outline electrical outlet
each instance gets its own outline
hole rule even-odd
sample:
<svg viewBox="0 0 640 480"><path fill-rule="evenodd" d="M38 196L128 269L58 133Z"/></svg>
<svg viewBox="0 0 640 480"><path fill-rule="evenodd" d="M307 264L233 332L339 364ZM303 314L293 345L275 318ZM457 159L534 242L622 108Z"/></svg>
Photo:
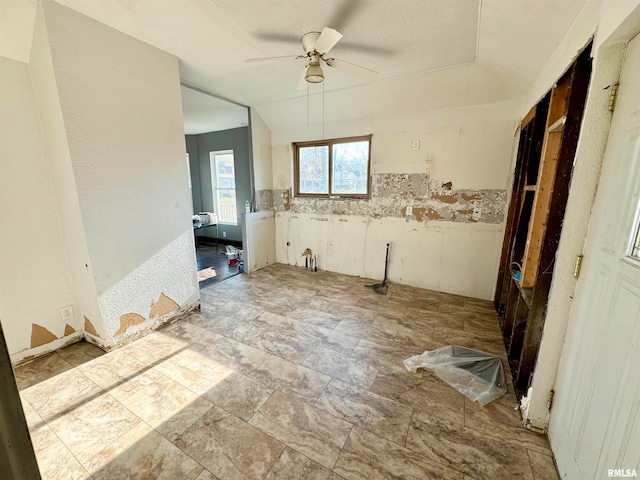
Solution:
<svg viewBox="0 0 640 480"><path fill-rule="evenodd" d="M420 140L412 140L411 143L411 150L416 151L418 151L420 148Z"/></svg>
<svg viewBox="0 0 640 480"><path fill-rule="evenodd" d="M63 320L66 321L70 320L74 318L74 310L72 305L68 305L61 308L61 315Z"/></svg>
<svg viewBox="0 0 640 480"><path fill-rule="evenodd" d="M223 231L222 234L223 238L226 238L227 234L226 236L226 231Z"/></svg>
<svg viewBox="0 0 640 480"><path fill-rule="evenodd" d="M407 206L406 209L406 216L411 216L412 214L412 206Z"/></svg>

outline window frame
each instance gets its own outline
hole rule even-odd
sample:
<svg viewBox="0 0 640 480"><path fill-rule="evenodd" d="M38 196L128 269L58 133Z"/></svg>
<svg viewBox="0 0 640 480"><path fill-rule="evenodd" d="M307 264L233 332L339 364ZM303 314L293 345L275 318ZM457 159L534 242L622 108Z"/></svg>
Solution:
<svg viewBox="0 0 640 480"><path fill-rule="evenodd" d="M213 202L214 209L217 216L219 225L239 226L238 220L237 193L236 171L235 164L235 154L233 149L224 150L210 151L209 154L209 161L211 173ZM232 155L233 159L233 166L234 188L222 188L218 186L218 174L216 160L216 156ZM234 222L221 221L221 209L218 197L218 190L233 190L234 194L236 215L236 221Z"/></svg>
<svg viewBox="0 0 640 480"><path fill-rule="evenodd" d="M292 142L293 152L294 174L294 197L311 198L337 199L346 198L369 199L371 196L371 152L372 134L367 135L313 141L297 142ZM362 194L354 194L332 193L333 183L333 146L339 144L360 142L367 141L368 145L367 180L367 192ZM300 178L299 149L302 147L320 147L323 146L328 146L328 193L300 193Z"/></svg>

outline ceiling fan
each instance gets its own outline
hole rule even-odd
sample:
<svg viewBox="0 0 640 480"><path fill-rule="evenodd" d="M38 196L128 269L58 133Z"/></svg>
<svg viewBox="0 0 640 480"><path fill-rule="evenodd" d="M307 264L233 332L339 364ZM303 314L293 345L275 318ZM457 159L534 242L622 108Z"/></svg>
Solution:
<svg viewBox="0 0 640 480"><path fill-rule="evenodd" d="M321 32L312 31L304 34L301 39L302 47L305 53L300 55L257 58L247 59L246 62L273 60L287 58L304 59L308 59L308 64L304 66L298 85L298 90L302 90L306 89L308 83L321 83L324 79L324 73L322 69L321 62L329 67L334 68L372 80L377 78L377 72L350 62L332 57L328 55L329 51L340 41L343 35L336 30L325 26Z"/></svg>

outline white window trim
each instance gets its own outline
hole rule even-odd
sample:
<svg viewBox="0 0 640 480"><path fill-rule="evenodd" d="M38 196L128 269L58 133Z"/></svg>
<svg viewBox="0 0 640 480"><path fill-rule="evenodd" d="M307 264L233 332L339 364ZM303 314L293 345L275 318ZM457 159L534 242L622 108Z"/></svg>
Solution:
<svg viewBox="0 0 640 480"><path fill-rule="evenodd" d="M234 156L234 178L235 176L235 155L233 149L226 150L212 151L210 153L210 169L211 173L212 189L214 209L217 215L219 225L223 225L238 226L237 201L237 184L234 188L236 201L236 222L227 222L221 221L220 208L218 201L217 188L218 190L217 173L217 169L215 163L215 157L218 155L226 155L230 154ZM235 183L235 177L234 179L234 185Z"/></svg>

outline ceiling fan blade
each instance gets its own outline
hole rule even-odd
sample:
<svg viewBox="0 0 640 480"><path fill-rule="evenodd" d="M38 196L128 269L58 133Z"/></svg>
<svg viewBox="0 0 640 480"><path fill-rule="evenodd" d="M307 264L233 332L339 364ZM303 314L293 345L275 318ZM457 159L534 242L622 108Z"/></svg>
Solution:
<svg viewBox="0 0 640 480"><path fill-rule="evenodd" d="M309 65L305 65L302 70L302 72L298 83L297 90L304 90L308 88L308 83L305 78L308 66Z"/></svg>
<svg viewBox="0 0 640 480"><path fill-rule="evenodd" d="M267 61L281 59L296 59L305 58L305 56L297 55L288 55L286 56L265 57L245 59L245 62L252 62Z"/></svg>
<svg viewBox="0 0 640 480"><path fill-rule="evenodd" d="M363 0L344 0L340 6L334 13L327 25L331 26L337 30L344 30L345 28L363 4Z"/></svg>
<svg viewBox="0 0 640 480"><path fill-rule="evenodd" d="M328 66L365 78L369 80L375 80L378 76L378 72L372 70L346 61L334 58L330 58L325 61Z"/></svg>
<svg viewBox="0 0 640 480"><path fill-rule="evenodd" d="M322 31L316 42L315 49L321 56L329 52L343 36L342 34L335 30L331 28L325 27Z"/></svg>

